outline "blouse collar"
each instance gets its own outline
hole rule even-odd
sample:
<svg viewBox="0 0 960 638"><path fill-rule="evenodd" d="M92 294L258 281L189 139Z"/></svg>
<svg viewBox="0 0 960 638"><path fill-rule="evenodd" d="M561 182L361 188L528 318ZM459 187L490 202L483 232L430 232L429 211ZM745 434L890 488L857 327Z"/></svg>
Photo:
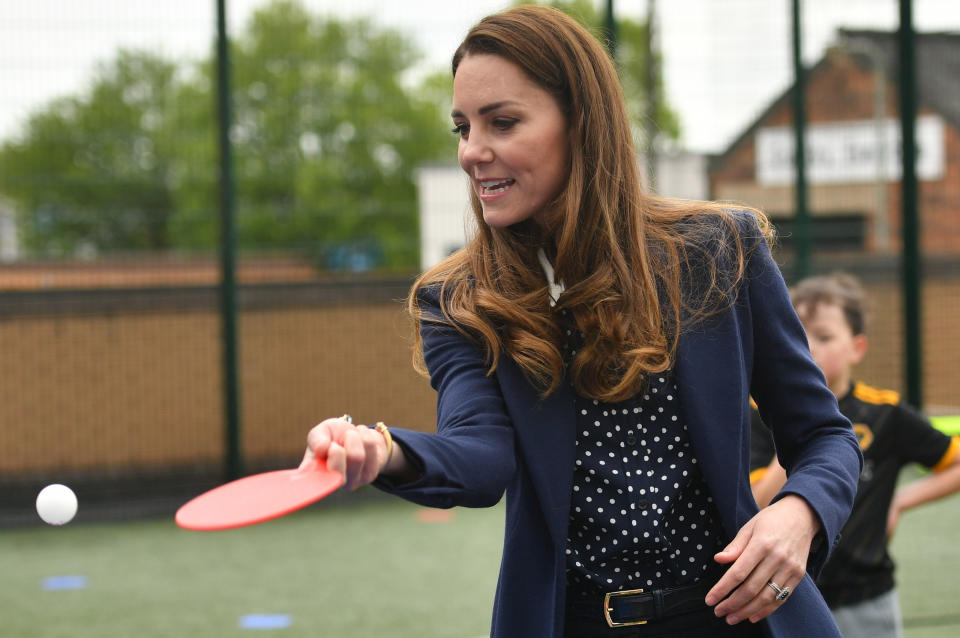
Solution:
<svg viewBox="0 0 960 638"><path fill-rule="evenodd" d="M560 296L565 290L563 282L556 282L554 276L554 269L547 257L543 249L539 248L537 254L538 259L544 272L549 289L550 301L551 308L555 306Z"/></svg>

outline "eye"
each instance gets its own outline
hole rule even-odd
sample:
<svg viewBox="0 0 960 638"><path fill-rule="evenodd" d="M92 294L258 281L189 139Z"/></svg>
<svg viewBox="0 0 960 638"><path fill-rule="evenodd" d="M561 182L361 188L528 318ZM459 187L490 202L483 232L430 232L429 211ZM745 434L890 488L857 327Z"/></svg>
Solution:
<svg viewBox="0 0 960 638"><path fill-rule="evenodd" d="M512 119L504 118L497 118L493 120L494 126L499 129L504 131L511 129L515 123L516 125L516 120Z"/></svg>
<svg viewBox="0 0 960 638"><path fill-rule="evenodd" d="M462 123L457 125L452 129L452 133L461 137L466 137L469 131L469 124Z"/></svg>

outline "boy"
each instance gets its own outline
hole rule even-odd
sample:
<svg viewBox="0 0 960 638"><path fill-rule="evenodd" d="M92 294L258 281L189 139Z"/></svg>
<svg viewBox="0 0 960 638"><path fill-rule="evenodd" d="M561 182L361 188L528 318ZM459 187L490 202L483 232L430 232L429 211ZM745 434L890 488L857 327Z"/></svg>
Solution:
<svg viewBox="0 0 960 638"><path fill-rule="evenodd" d="M950 437L935 429L927 419L899 401L898 393L874 388L852 380L852 369L866 355L867 341L864 325L863 290L851 275L838 275L805 279L791 291L791 299L806 331L813 358L826 377L827 384L837 397L841 412L851 420L865 458L854 505L839 542L817 581L845 638L902 637L902 624L893 575L894 565L886 548L903 511L956 492L960 487L960 437ZM766 506L785 481L785 472L777 463L771 435L754 409L751 442L751 483L759 505ZM933 474L896 490L899 469L913 461L932 468Z"/></svg>

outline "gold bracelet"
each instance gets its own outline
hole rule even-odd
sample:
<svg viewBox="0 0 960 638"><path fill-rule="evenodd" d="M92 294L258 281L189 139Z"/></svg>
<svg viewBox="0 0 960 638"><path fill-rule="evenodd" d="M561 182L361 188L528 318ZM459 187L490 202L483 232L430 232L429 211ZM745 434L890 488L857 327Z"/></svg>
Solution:
<svg viewBox="0 0 960 638"><path fill-rule="evenodd" d="M387 448L387 455L385 465L391 460L393 448L393 440L388 428L383 422L377 422L373 428L383 436L385 440Z"/></svg>

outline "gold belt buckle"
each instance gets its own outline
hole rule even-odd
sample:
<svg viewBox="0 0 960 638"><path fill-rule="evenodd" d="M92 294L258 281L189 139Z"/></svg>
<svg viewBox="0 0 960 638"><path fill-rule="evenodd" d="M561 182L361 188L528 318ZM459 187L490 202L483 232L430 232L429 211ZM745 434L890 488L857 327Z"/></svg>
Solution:
<svg viewBox="0 0 960 638"><path fill-rule="evenodd" d="M632 590L625 590L610 592L606 593L604 597L603 609L605 619L609 627L621 627L647 624L647 620L643 620L628 622L614 622L610 615L611 610L610 603L611 598L644 593L644 589L636 589Z"/></svg>

